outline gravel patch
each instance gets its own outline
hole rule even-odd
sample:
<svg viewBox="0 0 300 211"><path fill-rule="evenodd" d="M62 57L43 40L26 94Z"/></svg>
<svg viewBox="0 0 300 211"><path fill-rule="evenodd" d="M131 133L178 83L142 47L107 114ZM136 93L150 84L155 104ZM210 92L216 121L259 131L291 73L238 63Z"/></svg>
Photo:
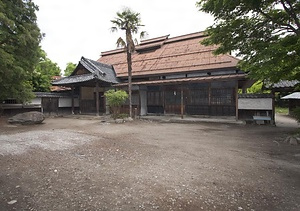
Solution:
<svg viewBox="0 0 300 211"><path fill-rule="evenodd" d="M137 120L121 124L109 123L102 123L98 120L83 120L60 118L48 118L40 125L8 127L0 122L0 210L68 211L81 210L123 210L127 211L154 210L187 210L191 211L208 210L283 210L296 211L300 210L300 147L289 145L283 141L296 130L283 127L212 124L195 124L161 123Z"/></svg>
<svg viewBox="0 0 300 211"><path fill-rule="evenodd" d="M94 139L94 137L89 135L84 134L80 134L73 131L62 130L58 130L48 131L30 131L13 134L0 135L0 144L1 146L0 151L0 155L16 155L20 154L25 153L29 150L35 148L40 148L46 150L64 150L72 148L78 145L82 145Z"/></svg>

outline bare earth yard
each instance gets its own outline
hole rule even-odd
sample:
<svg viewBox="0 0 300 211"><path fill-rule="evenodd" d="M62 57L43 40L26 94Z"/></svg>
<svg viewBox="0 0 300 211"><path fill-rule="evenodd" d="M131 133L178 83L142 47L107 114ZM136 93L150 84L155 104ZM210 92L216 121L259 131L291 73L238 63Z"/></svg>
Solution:
<svg viewBox="0 0 300 211"><path fill-rule="evenodd" d="M227 210L300 210L300 146L293 146L283 143L284 138L296 129L267 126L254 126L200 123L196 124L180 124L149 122L139 120L123 124L111 124L95 120L85 120L62 118L48 118L43 125L8 125L5 121L0 119L0 210L35 210L39 211L82 210Z"/></svg>

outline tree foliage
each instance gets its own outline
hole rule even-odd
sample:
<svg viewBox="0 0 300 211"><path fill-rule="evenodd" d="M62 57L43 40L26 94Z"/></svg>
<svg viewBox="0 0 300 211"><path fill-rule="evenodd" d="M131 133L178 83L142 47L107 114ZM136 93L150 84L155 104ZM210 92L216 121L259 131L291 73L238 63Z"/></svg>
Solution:
<svg viewBox="0 0 300 211"><path fill-rule="evenodd" d="M133 11L128 8L124 8L121 12L117 12L117 17L113 20L110 21L115 25L111 28L112 32L118 31L118 29L125 30L126 40L125 42L120 36L117 41L117 45L118 47L122 46L126 48L127 57L128 73L128 81L129 103L129 116L132 117L132 82L132 53L133 53L135 49L135 45L133 39L133 34L137 34L139 31L140 27L145 26L141 24L141 22L140 13L133 12ZM145 36L146 33L147 32L143 31L139 34L141 38Z"/></svg>
<svg viewBox="0 0 300 211"><path fill-rule="evenodd" d="M65 70L64 71L64 76L70 76L76 67L76 64L72 63L73 62L68 62Z"/></svg>
<svg viewBox="0 0 300 211"><path fill-rule="evenodd" d="M28 100L33 96L30 81L31 74L39 60L39 46L42 36L36 22L37 18L35 13L39 8L30 0L1 0L0 3L0 91L0 102L8 98L14 98L21 102Z"/></svg>
<svg viewBox="0 0 300 211"><path fill-rule="evenodd" d="M62 73L58 65L50 60L47 56L46 52L41 49L40 50L40 60L39 62L34 69L31 80L33 88L33 91L44 92L50 91L51 83L53 75L54 76L58 76Z"/></svg>
<svg viewBox="0 0 300 211"><path fill-rule="evenodd" d="M291 115L296 119L299 124L300 122L300 107L298 107L294 108L291 112Z"/></svg>
<svg viewBox="0 0 300 211"><path fill-rule="evenodd" d="M272 82L276 82L282 79L292 80L300 78L300 0L240 0L236 1L220 0L200 0L197 4L201 11L209 13L215 17L215 24L207 29L206 31L209 36L203 43L207 45L217 44L219 46L215 53L220 54L235 51L242 60L239 64L242 69L248 72L253 79L267 79Z"/></svg>
<svg viewBox="0 0 300 211"><path fill-rule="evenodd" d="M114 119L118 116L120 108L120 107L124 102L125 104L126 99L128 98L128 94L124 91L122 90L118 90L116 91L112 89L105 92L105 96L109 106L110 106L113 112L113 117Z"/></svg>

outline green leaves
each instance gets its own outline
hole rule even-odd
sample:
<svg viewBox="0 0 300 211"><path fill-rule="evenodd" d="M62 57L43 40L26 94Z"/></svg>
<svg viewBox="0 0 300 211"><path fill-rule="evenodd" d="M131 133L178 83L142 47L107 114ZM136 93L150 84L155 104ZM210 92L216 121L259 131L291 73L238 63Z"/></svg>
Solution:
<svg viewBox="0 0 300 211"><path fill-rule="evenodd" d="M50 91L52 76L58 76L62 73L57 63L52 62L48 57L47 59L47 54L41 49L40 48L40 53L41 57L39 62L34 69L31 80L33 88L33 91L44 92Z"/></svg>
<svg viewBox="0 0 300 211"><path fill-rule="evenodd" d="M125 104L126 99L128 98L128 94L123 90L118 90L116 91L112 89L107 91L106 90L105 95L106 99L110 107L111 106L121 106L124 102Z"/></svg>
<svg viewBox="0 0 300 211"><path fill-rule="evenodd" d="M24 101L29 100L31 96L32 98L30 81L33 70L39 59L39 46L42 36L36 22L36 17L35 12L37 8L31 0L2 0L0 3L0 75L0 102L7 98L14 98L20 101Z"/></svg>
<svg viewBox="0 0 300 211"><path fill-rule="evenodd" d="M123 90L115 90L111 89L111 90L106 91L104 95L105 95L107 101L109 106L110 106L112 111L113 111L113 118L116 119L119 113L120 108L123 103L127 100L128 96L128 94Z"/></svg>
<svg viewBox="0 0 300 211"><path fill-rule="evenodd" d="M300 31L299 26L300 2L296 0L239 0L235 1L225 0L200 0L197 4L201 11L208 12L214 16L216 23L205 31L209 36L202 44L209 45L215 44L220 47L214 53L219 54L235 51L240 59L241 58L240 66L244 71L249 72L251 77L255 79L268 79L275 82L281 79L299 79L299 58L300 52L299 41Z"/></svg>
<svg viewBox="0 0 300 211"><path fill-rule="evenodd" d="M64 71L64 76L70 76L75 69L76 68L76 64L75 64L71 62L70 62L68 63L67 64L66 69Z"/></svg>

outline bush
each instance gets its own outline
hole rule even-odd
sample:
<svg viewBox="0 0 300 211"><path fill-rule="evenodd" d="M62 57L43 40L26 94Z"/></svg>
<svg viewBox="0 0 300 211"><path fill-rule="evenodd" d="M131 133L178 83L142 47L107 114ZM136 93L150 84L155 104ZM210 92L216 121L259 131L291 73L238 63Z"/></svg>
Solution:
<svg viewBox="0 0 300 211"><path fill-rule="evenodd" d="M297 108L293 109L291 113L292 113L292 115L297 121L298 122L300 123L300 107L295 107Z"/></svg>
<svg viewBox="0 0 300 211"><path fill-rule="evenodd" d="M124 119L129 117L130 116L126 113L122 113L118 114L117 118L120 119Z"/></svg>
<svg viewBox="0 0 300 211"><path fill-rule="evenodd" d="M120 108L123 103L125 103L125 102L128 97L128 95L125 91L121 90L115 90L111 89L111 90L106 91L104 95L105 95L107 102L110 107L112 111L112 115L115 120L118 116L120 112Z"/></svg>

